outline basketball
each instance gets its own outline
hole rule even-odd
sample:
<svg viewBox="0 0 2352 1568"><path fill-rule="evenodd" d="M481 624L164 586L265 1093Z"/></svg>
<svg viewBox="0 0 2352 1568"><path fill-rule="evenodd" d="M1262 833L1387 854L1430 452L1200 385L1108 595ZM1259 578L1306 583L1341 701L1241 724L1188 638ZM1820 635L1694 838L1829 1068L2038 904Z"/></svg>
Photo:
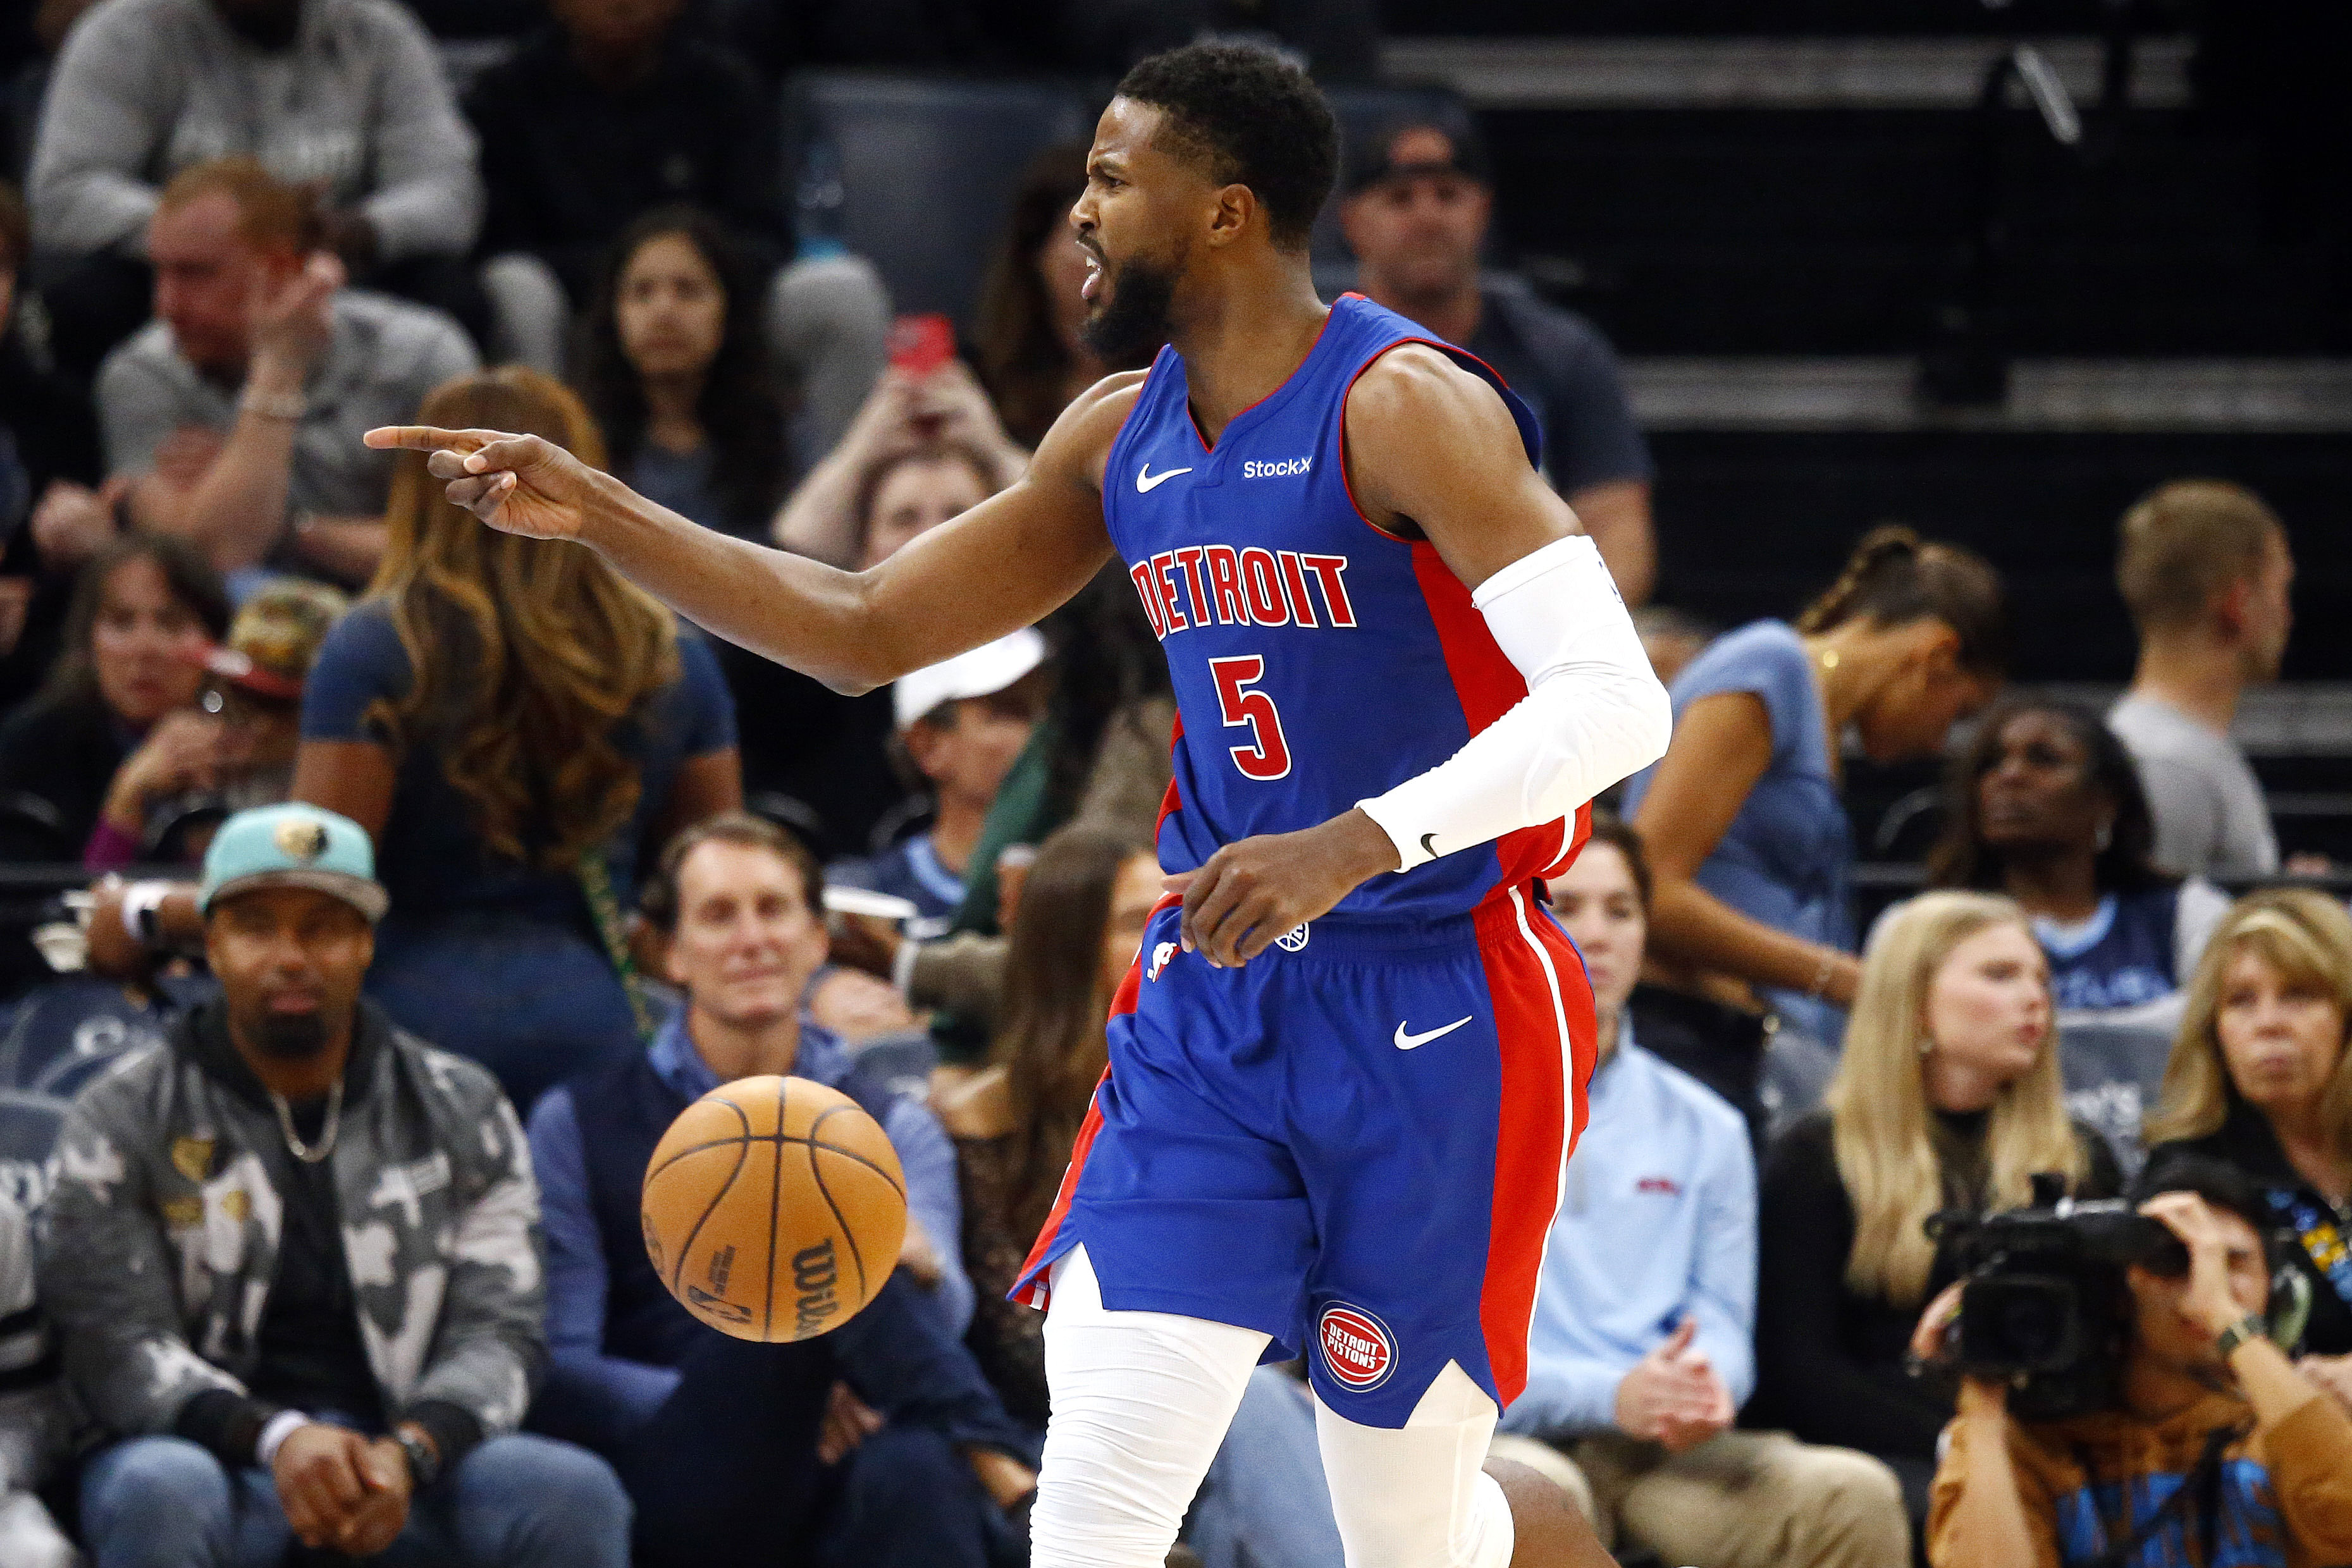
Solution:
<svg viewBox="0 0 2352 1568"><path fill-rule="evenodd" d="M848 1096L803 1078L766 1075L733 1081L708 1092L679 1114L656 1148L643 1183L640 1217L648 1256L666 1287L697 1318L732 1337L772 1343L809 1339L840 1326L872 1300L897 1264L907 1224L904 1176L896 1152L879 1125Z"/></svg>

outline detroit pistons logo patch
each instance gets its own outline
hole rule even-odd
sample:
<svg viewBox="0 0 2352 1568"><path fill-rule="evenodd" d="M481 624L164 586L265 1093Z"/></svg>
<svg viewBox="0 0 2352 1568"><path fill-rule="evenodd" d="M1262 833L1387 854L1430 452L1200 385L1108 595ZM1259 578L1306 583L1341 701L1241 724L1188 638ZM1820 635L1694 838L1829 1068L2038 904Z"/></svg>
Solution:
<svg viewBox="0 0 2352 1568"><path fill-rule="evenodd" d="M1304 949L1308 944L1310 937L1310 925L1306 922L1276 938L1277 946L1286 951L1295 953Z"/></svg>
<svg viewBox="0 0 2352 1568"><path fill-rule="evenodd" d="M1317 1340L1327 1373L1344 1388L1355 1392L1368 1392L1384 1384L1394 1369L1396 1354L1393 1337L1383 1322L1367 1311L1337 1301L1325 1309L1318 1321Z"/></svg>

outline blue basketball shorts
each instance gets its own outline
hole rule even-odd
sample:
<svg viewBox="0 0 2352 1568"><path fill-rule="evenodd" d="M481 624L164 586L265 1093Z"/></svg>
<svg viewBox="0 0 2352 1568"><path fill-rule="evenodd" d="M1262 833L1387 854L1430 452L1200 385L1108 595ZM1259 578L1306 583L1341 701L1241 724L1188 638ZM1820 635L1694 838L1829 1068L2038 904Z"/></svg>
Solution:
<svg viewBox="0 0 2352 1568"><path fill-rule="evenodd" d="M1012 1295L1045 1307L1054 1261L1083 1243L1108 1308L1183 1314L1261 1331L1272 1338L1268 1360L1307 1354L1314 1390L1337 1414L1362 1425L1399 1428L1450 1360L1506 1406L1525 1385L1527 1337L1547 1237L1559 1201L1564 1162L1582 1125L1597 1039L1592 998L1580 957L1529 885L1500 890L1471 915L1405 924L1326 919L1300 927L1239 968L1219 968L1179 947L1176 902L1158 909L1111 1012L1108 1069L1083 1124L1055 1206Z"/></svg>

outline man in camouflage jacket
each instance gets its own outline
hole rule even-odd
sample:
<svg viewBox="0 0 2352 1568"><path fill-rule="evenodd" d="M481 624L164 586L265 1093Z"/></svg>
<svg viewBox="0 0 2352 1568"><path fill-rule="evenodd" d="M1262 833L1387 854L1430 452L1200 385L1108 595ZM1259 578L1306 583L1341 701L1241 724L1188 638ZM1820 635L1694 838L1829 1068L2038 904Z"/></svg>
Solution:
<svg viewBox="0 0 2352 1568"><path fill-rule="evenodd" d="M184 1016L167 1042L136 1052L79 1093L62 1130L40 1282L73 1389L116 1442L83 1475L83 1529L98 1567L276 1563L293 1539L361 1557L392 1545L500 1563L623 1564L629 1510L608 1467L583 1450L518 1432L543 1354L543 1278L530 1153L513 1111L486 1071L405 1035L358 994L383 900L363 831L335 814L299 804L240 813L223 826L206 862L206 945L224 998Z"/></svg>

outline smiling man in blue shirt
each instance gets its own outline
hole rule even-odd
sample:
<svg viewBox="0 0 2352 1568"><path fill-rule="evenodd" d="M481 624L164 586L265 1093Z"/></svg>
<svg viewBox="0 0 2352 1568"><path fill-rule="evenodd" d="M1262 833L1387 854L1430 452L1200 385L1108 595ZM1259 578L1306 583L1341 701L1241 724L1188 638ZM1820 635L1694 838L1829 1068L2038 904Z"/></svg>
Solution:
<svg viewBox="0 0 2352 1568"><path fill-rule="evenodd" d="M1638 838L1622 824L1596 818L1591 839L1571 870L1550 883L1554 910L1583 956L1594 993L1601 1058L1591 1081L1590 1124L1567 1167L1565 1197L1550 1234L1529 1342L1528 1386L1501 1419L1503 1432L1540 1440L1576 1469L1547 1468L1573 1490L1581 1482L1604 1542L1613 1531L1674 1562L1701 1562L1717 1568L1874 1568L1909 1561L1907 1528L1896 1479L1880 1461L1848 1450L1803 1445L1784 1435L1730 1429L1754 1383L1753 1330L1758 1238L1755 1170L1745 1121L1713 1091L1636 1045L1625 1007L1642 967L1649 881ZM1523 1456L1503 1437L1497 1453Z"/></svg>
<svg viewBox="0 0 2352 1568"><path fill-rule="evenodd" d="M636 1502L639 1568L682 1568L724 1557L754 1533L795 1543L786 1563L835 1568L982 1568L1019 1538L1034 1460L961 1342L972 1297L961 1266L955 1157L941 1128L919 1103L865 1080L842 1043L799 1015L799 999L824 952L821 874L812 858L771 825L734 813L688 830L667 850L644 894L647 915L668 941L667 972L688 998L640 1057L551 1091L535 1107L529 1132L542 1189L548 1246L550 1377L533 1420L610 1458ZM901 1157L909 1195L911 1242L895 1276L863 1312L831 1333L799 1344L735 1342L694 1320L661 1286L640 1241L639 1189L653 1148L680 1110L719 1083L761 1073L791 1073L843 1090L881 1122Z"/></svg>

